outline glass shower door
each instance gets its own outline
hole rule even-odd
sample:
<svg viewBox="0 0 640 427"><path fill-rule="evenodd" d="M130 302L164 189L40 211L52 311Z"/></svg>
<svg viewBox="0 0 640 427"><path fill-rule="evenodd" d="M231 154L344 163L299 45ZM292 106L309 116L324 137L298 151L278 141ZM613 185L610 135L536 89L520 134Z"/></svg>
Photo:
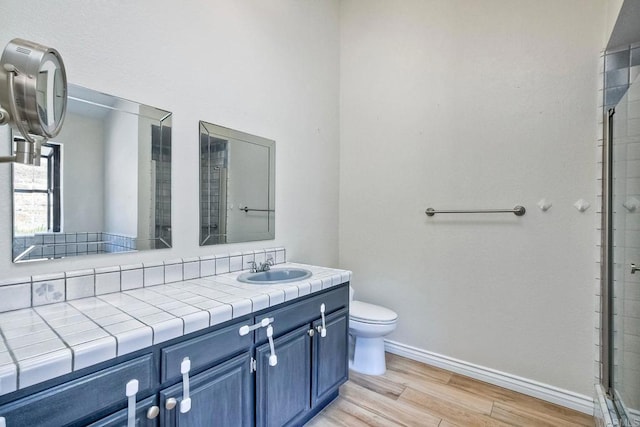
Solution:
<svg viewBox="0 0 640 427"><path fill-rule="evenodd" d="M610 339L609 343L610 391L622 420L630 426L640 426L640 82L636 81L629 88L626 94L615 107L610 123L612 139L611 165L612 191L612 233L611 231L613 265L611 270L612 284L610 288Z"/></svg>

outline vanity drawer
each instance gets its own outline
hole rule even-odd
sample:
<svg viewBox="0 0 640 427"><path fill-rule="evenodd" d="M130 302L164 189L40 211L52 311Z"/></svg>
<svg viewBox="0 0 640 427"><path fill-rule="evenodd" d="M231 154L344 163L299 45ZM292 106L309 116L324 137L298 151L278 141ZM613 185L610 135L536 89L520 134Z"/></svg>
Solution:
<svg viewBox="0 0 640 427"><path fill-rule="evenodd" d="M256 324L266 317L272 317L274 320L273 324L274 334L278 336L290 331L301 325L311 322L321 317L320 308L321 304L325 303L325 315L347 306L349 301L349 287L345 285L340 286L327 292L298 302L294 302L284 307L256 317ZM261 342L266 340L266 328L261 328L256 331L256 342Z"/></svg>
<svg viewBox="0 0 640 427"><path fill-rule="evenodd" d="M239 328L244 325L252 324L252 318L215 331L161 349L161 379L163 383L168 380L181 377L180 368L181 363L185 357L189 357L191 364L191 370L196 371L249 348L253 342L253 334L239 335Z"/></svg>
<svg viewBox="0 0 640 427"><path fill-rule="evenodd" d="M152 388L156 385L157 377L152 354L143 356L62 384L41 392L26 397L0 407L0 416L5 418L7 426L21 426L58 427L79 422L89 414L92 414L118 404L126 405L127 399L125 392L127 383L134 378L139 381L138 397L148 395Z"/></svg>
<svg viewBox="0 0 640 427"><path fill-rule="evenodd" d="M136 402L136 422L135 427L154 427L158 425L159 417L148 419L147 416L148 410L152 407L157 405L158 398L156 394L146 399ZM89 427L122 427L127 426L128 416L128 409L126 408L86 426Z"/></svg>

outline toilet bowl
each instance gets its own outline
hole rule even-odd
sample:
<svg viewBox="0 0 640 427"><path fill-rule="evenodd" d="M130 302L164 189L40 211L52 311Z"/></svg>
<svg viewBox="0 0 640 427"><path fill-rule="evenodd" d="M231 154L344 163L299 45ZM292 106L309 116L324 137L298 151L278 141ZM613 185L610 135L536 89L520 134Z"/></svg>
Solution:
<svg viewBox="0 0 640 427"><path fill-rule="evenodd" d="M386 369L384 346L384 337L396 329L398 315L393 311L384 307L359 301L351 300L350 305L349 325L350 343L350 353L349 368L357 372L370 375L381 375L385 373ZM352 295L354 290L350 289Z"/></svg>

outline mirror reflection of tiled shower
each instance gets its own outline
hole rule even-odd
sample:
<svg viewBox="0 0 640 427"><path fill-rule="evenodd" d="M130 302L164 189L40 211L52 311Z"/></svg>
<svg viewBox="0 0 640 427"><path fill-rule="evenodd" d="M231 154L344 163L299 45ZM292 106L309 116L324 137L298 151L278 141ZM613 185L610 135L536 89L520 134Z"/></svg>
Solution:
<svg viewBox="0 0 640 427"><path fill-rule="evenodd" d="M152 159L155 164L155 237L154 241L156 249L171 247L172 243L171 232L171 160L172 156L171 147L171 126L152 126Z"/></svg>
<svg viewBox="0 0 640 427"><path fill-rule="evenodd" d="M226 201L228 158L228 141L223 139L212 136L202 135L200 159L201 176L200 189L200 213L201 223L200 240L201 244L213 244L226 243Z"/></svg>

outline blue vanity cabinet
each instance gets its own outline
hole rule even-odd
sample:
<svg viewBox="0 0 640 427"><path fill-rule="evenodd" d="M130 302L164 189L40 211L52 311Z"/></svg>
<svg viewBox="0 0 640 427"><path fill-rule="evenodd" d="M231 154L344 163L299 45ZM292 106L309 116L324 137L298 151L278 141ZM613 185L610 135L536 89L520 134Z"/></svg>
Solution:
<svg viewBox="0 0 640 427"><path fill-rule="evenodd" d="M276 350L277 362L276 366L270 366L269 361L271 353L270 344L266 343L256 349L257 370L256 375L256 425L260 427L267 426L278 427L288 425L293 421L303 417L311 408L310 390L311 380L311 342L309 325L305 325L274 340L274 346Z"/></svg>
<svg viewBox="0 0 640 427"><path fill-rule="evenodd" d="M239 331L241 326L253 324L253 318L249 318L242 321L236 322L231 325L220 328L193 338L187 339L161 349L161 383L181 378L181 363L187 356L190 361L191 372L196 372L250 349L253 344L253 334L240 335Z"/></svg>
<svg viewBox="0 0 640 427"><path fill-rule="evenodd" d="M320 319L313 323L314 335L312 349L312 402L314 406L332 399L332 395L337 391L338 387L348 380L348 326L349 314L346 308L327 316L325 321L326 335L322 337L322 323Z"/></svg>
<svg viewBox="0 0 640 427"><path fill-rule="evenodd" d="M189 387L190 409L186 412L181 412L184 389L182 382L160 391L160 406L162 410L160 420L161 426L182 427L207 426L226 427L249 427L254 425L254 406L253 402L254 390L253 377L251 367L252 361L251 352L247 352L190 378Z"/></svg>
<svg viewBox="0 0 640 427"><path fill-rule="evenodd" d="M126 427L128 423L127 383L135 378L139 383L135 409L135 427L194 426L222 426L237 427L301 425L337 396L338 388L347 378L348 286L344 284L301 298L150 347L79 372L74 372L35 386L31 393L26 389L0 397L0 415L9 427L58 427L65 426ZM271 346L266 335L267 328L259 325L264 318L270 318L277 364L270 366ZM181 368L187 357L190 368L188 373L190 409L181 411L186 382ZM325 315L326 336L322 338L322 307ZM257 325L251 332L244 334L245 326Z"/></svg>
<svg viewBox="0 0 640 427"><path fill-rule="evenodd" d="M138 396L142 397L149 396L158 382L158 372L152 354L147 354L41 391L6 404L0 407L0 416L4 418L7 427L25 426L56 427L71 425L86 425L85 420L95 418L95 414L108 412L110 408L126 407L127 402L126 391L126 385L130 380L135 379L139 381Z"/></svg>
<svg viewBox="0 0 640 427"><path fill-rule="evenodd" d="M256 349L257 370L256 375L256 423L258 427L295 426L300 425L312 417L337 396L339 386L348 380L348 286L342 285L329 291L267 313L256 318L268 317L273 319L272 325L274 329L274 349L278 360L275 366L270 366L271 347L266 338L265 332L261 329L256 335L259 345ZM325 319L326 335L322 336L322 306L325 310Z"/></svg>
<svg viewBox="0 0 640 427"><path fill-rule="evenodd" d="M136 403L135 419L135 427L157 427L159 424L158 409L158 399L156 395L154 395ZM128 422L128 411L126 408L115 413L96 422L90 424L86 427L126 427Z"/></svg>

